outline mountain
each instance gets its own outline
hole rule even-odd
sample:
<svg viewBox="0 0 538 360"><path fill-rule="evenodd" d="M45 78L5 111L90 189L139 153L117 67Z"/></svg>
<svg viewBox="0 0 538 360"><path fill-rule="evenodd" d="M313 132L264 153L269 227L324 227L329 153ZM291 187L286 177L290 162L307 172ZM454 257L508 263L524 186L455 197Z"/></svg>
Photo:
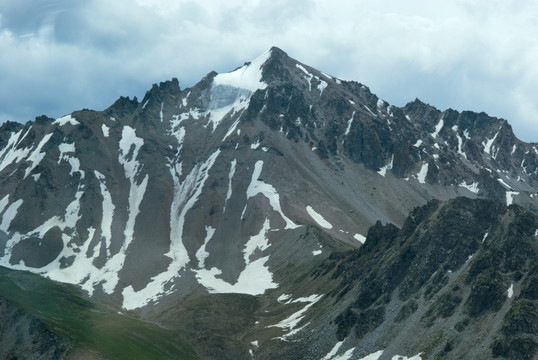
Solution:
<svg viewBox="0 0 538 360"><path fill-rule="evenodd" d="M173 358L176 350L200 358L270 358L350 359L379 352L380 360L395 355L450 358L499 356L519 358L514 346L536 355L535 304L533 289L538 203L538 144L518 141L506 120L472 112L440 111L418 99L400 108L381 100L362 84L337 79L288 57L281 49L275 48L227 74L208 73L196 86L181 90L177 78L155 85L140 100L122 97L104 111L80 110L55 120L44 116L26 124L7 122L0 129L0 266L35 273L46 279L78 286L83 292L75 296L86 299L111 317L121 315L133 321L121 331L153 323L174 333L170 337L189 345L159 355ZM22 307L53 332L64 325L51 326L47 312L32 312L32 306ZM79 339L75 344L107 358L122 358ZM481 336L471 324L493 328L491 335ZM73 344L68 330L53 333ZM448 327L466 322L459 333L448 331ZM473 266L482 256L491 263ZM468 350L475 343L484 344L479 350ZM498 295L510 288L512 297ZM394 335L401 331L421 336ZM22 304L16 296L9 303ZM520 268L505 262L521 262ZM495 298L495 305L482 304Z"/></svg>

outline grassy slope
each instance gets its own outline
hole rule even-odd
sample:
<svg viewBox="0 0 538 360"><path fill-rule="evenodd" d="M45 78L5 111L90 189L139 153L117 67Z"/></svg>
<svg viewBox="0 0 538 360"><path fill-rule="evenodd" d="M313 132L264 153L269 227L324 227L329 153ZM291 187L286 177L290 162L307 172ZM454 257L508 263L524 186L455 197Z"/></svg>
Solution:
<svg viewBox="0 0 538 360"><path fill-rule="evenodd" d="M115 359L197 359L196 353L182 340L183 334L176 330L167 330L152 324L146 323L117 314L93 304L81 296L80 290L72 286L56 283L33 274L10 270L0 267L0 295L42 321L54 332L70 341L77 348L93 354L98 358Z"/></svg>

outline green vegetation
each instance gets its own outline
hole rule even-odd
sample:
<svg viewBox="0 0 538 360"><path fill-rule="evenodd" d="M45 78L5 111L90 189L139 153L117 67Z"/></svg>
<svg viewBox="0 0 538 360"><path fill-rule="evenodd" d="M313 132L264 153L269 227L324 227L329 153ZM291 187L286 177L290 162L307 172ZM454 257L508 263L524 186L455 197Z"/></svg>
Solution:
<svg viewBox="0 0 538 360"><path fill-rule="evenodd" d="M73 286L57 283L26 272L13 271L0 267L0 295L20 308L43 322L50 330L71 342L75 347L108 359L197 359L196 353L182 340L183 334L176 330L168 330L155 325L130 318L96 306L84 298L79 290Z"/></svg>

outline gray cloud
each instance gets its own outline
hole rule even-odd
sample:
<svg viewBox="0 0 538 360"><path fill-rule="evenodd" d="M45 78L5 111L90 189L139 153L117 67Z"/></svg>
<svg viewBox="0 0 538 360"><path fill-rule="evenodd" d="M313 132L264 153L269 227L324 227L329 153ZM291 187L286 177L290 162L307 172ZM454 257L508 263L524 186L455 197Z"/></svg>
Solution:
<svg viewBox="0 0 538 360"><path fill-rule="evenodd" d="M113 2L102 0L14 1L0 0L0 120L26 121L43 113L55 118L80 108L104 109L121 96L141 96L156 82L178 76L182 87L191 86L211 70L222 72L229 71L254 58L275 44L294 58L340 78L358 81L370 87L374 93L393 104L401 106L417 97L441 109L450 108L482 111L509 120L517 136L527 141L538 141L538 106L535 96L538 92L538 8L533 1L457 0L438 2L420 0L405 1L330 0L272 1L215 1L118 0Z"/></svg>

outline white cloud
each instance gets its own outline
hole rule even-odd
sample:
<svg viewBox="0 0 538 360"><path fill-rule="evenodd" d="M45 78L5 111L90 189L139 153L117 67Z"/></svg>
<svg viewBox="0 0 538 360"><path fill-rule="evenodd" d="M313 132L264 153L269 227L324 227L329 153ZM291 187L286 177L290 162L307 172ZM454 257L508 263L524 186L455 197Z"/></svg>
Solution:
<svg viewBox="0 0 538 360"><path fill-rule="evenodd" d="M335 76L364 83L385 100L400 106L417 97L439 108L469 109L508 119L518 136L527 141L538 141L538 111L534 97L538 90L538 23L538 5L531 1L456 0L440 2L418 1L317 0L287 1L210 1L120 0L112 2L103 0L83 1L60 0L44 4L27 0L16 2L0 0L0 109L19 120L27 120L43 113L56 117L82 107L104 109L120 96L142 96L152 83L178 76L182 87L191 86L211 70L226 72L252 59L275 44L297 59Z"/></svg>

